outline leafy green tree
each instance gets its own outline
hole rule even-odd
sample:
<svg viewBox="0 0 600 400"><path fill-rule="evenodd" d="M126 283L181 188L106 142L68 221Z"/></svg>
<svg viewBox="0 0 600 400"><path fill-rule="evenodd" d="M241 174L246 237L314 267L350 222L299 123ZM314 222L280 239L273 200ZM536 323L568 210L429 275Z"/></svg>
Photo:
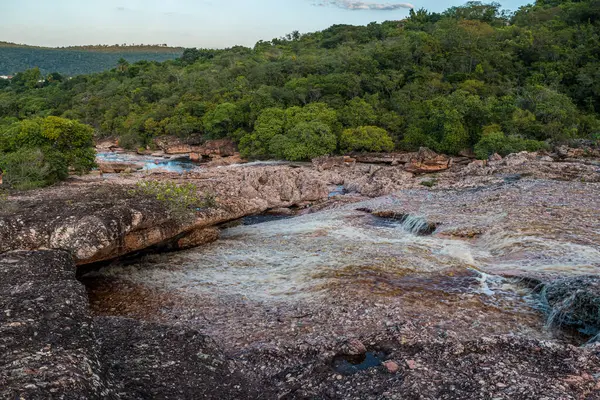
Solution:
<svg viewBox="0 0 600 400"><path fill-rule="evenodd" d="M242 137L239 144L241 154L245 157L255 158L268 157L271 155L269 150L270 144L274 137L284 133L284 129L285 111L279 108L266 108L259 116L255 124L254 131Z"/></svg>
<svg viewBox="0 0 600 400"><path fill-rule="evenodd" d="M316 120L309 122L301 122L295 125L286 131L284 135L277 135L271 140L269 149L271 154L278 158L294 161L309 160L316 157L330 154L335 151L337 144L337 139L330 126Z"/></svg>
<svg viewBox="0 0 600 400"><path fill-rule="evenodd" d="M66 178L70 169L78 173L85 173L95 166L95 151L93 145L93 129L78 122L57 117L46 117L18 122L0 131L0 162L7 175L7 182L13 182L18 188L26 188L51 184Z"/></svg>
<svg viewBox="0 0 600 400"><path fill-rule="evenodd" d="M392 138L384 129L374 126L362 126L355 128L347 129L343 131L340 137L340 146L343 151L370 151L374 152L391 151L394 149L394 144Z"/></svg>
<svg viewBox="0 0 600 400"><path fill-rule="evenodd" d="M355 127L375 124L377 120L377 115L372 105L368 103L363 99L358 97L349 101L345 107L340 111L340 120L346 127Z"/></svg>
<svg viewBox="0 0 600 400"><path fill-rule="evenodd" d="M240 152L247 157L265 157L272 156L293 161L310 159L319 156L333 153L337 145L337 134L338 124L336 112L322 103L313 103L305 107L292 107L285 110L274 108L265 109L258 118L253 132L242 137L240 144Z"/></svg>
<svg viewBox="0 0 600 400"><path fill-rule="evenodd" d="M243 118L239 109L234 103L223 103L216 106L215 109L206 113L203 119L204 127L205 132L212 138L222 138L233 132L241 125Z"/></svg>
<svg viewBox="0 0 600 400"><path fill-rule="evenodd" d="M499 125L492 125L487 127L480 141L475 145L474 150L477 157L481 159L486 159L491 155L495 153L505 156L511 153L515 153L523 151L536 151L549 148L548 147L547 143L515 136L507 136L501 131Z"/></svg>

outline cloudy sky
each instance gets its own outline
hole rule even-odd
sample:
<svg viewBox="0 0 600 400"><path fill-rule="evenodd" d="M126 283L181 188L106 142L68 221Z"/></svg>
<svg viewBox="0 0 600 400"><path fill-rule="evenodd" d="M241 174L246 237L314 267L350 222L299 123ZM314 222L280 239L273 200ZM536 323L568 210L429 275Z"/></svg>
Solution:
<svg viewBox="0 0 600 400"><path fill-rule="evenodd" d="M395 0L372 0L366 1L346 0L19 0L0 0L0 41L49 46L128 43L165 43L174 46L220 48L238 44L252 46L258 39L269 40L293 31L308 32L320 30L337 23L354 24L365 24L370 22L401 19L407 15L410 7L439 11L465 2L450 0L412 0L408 3ZM504 8L514 10L528 1L509 0L502 2Z"/></svg>

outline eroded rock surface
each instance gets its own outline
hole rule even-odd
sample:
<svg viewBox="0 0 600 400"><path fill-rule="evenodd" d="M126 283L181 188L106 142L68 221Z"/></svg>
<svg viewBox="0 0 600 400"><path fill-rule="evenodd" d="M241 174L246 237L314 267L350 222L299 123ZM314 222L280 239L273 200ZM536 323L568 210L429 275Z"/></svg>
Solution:
<svg viewBox="0 0 600 400"><path fill-rule="evenodd" d="M32 252L18 251L0 255L0 398L7 399L103 399L116 397L106 381L97 354L97 348L85 289L75 278L75 267L68 252L48 251Z"/></svg>
<svg viewBox="0 0 600 400"><path fill-rule="evenodd" d="M262 212L271 208L286 207L327 198L329 188L312 170L272 167L257 167L226 170L214 170L201 174L182 176L178 174L162 174L158 178L196 184L200 194L213 193L217 195L218 207L199 210L193 218L183 220L176 218L165 204L154 199L130 194L138 177L121 184L113 182L68 184L25 194L11 199L10 206L0 213L0 253L17 249L33 250L46 248L67 250L72 253L77 264L81 265L113 258L174 240L182 249L215 240L218 235L203 230L223 222Z"/></svg>
<svg viewBox="0 0 600 400"><path fill-rule="evenodd" d="M259 394L257 387L242 375L235 364L225 358L222 352L213 340L195 330L187 328L139 321L125 318L102 317L94 319L100 352L100 359L107 375L111 377L112 389L119 394L119 399L231 399L255 399Z"/></svg>
<svg viewBox="0 0 600 400"><path fill-rule="evenodd" d="M555 161L549 155L522 153L471 164L468 156L443 171L423 176L404 169L410 160L364 164L357 158L341 158L314 163L213 168L185 173L134 174L105 180L91 176L44 190L13 196L3 203L0 218L0 281L0 387L10 388L5 397L48 398L48 393L67 398L276 398L384 399L391 398L457 399L478 398L559 399L596 399L600 392L598 346L576 347L573 337L544 329L545 316L530 304L530 293L511 277L524 276L540 280L577 273L596 274L600 257L600 214L595 204L600 192L598 167L592 162ZM130 188L145 178L195 184L199 192L214 195L219 207L196 210L195 219L182 221L158 200L131 195ZM81 285L73 279L75 268L69 254L80 264L109 259L155 245L174 249L203 245L193 251L150 255L84 276L90 295L92 320ZM294 206L305 207L303 217L255 226L239 226L220 233L217 224L252 214ZM342 356L374 358L376 362L351 375L336 369L333 360ZM429 228L425 237L405 226L410 218ZM33 249L52 248L66 251L9 252L17 248ZM355 209L368 208L381 216L401 218L378 218ZM393 195L356 204L349 204L388 193Z"/></svg>

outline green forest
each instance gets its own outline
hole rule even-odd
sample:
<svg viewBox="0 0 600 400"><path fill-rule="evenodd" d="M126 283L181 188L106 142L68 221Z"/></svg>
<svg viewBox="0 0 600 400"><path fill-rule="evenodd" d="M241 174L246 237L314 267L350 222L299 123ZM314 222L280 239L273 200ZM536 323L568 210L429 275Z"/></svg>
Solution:
<svg viewBox="0 0 600 400"><path fill-rule="evenodd" d="M100 72L114 68L119 59L124 58L129 62L146 61L163 61L175 59L180 57L184 49L168 47L164 45L131 45L95 46L82 46L58 48L50 48L20 45L6 42L0 42L0 75L12 75L16 73L36 66L45 74L56 72L66 76L70 76Z"/></svg>
<svg viewBox="0 0 600 400"><path fill-rule="evenodd" d="M151 147L153 137L171 134L190 141L224 138L234 139L245 157L305 160L321 155L357 151L413 150L423 146L451 155L470 149L483 158L490 154L542 149L560 143L600 139L600 0L567 1L539 0L512 13L501 12L500 4L473 2L438 13L415 9L406 20L372 23L365 26L336 25L319 32L302 34L296 31L277 39L257 42L253 48L237 47L220 50L186 48L180 58L162 62L121 60L104 72L66 78L59 73L46 74L35 68L17 74L11 81L0 81L0 131L6 135L25 119L59 117L91 126L97 138L118 137L121 145L133 149Z"/></svg>

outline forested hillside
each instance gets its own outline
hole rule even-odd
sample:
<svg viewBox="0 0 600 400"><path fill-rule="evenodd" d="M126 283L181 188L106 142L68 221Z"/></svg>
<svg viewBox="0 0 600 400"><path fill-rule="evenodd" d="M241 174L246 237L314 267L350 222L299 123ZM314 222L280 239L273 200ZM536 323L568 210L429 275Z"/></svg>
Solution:
<svg viewBox="0 0 600 400"><path fill-rule="evenodd" d="M36 67L40 68L41 72L45 74L55 72L65 75L70 76L100 72L114 67L119 59L123 58L130 62L135 62L143 60L160 62L177 58L181 56L183 49L160 46L84 46L60 48L49 48L18 45L12 43L0 42L0 75L12 75L20 71Z"/></svg>
<svg viewBox="0 0 600 400"><path fill-rule="evenodd" d="M411 12L409 19L362 26L335 25L321 32L302 34L295 32L279 39L258 42L253 48L237 47L224 50L187 49L179 60L160 62L113 63L111 71L65 79L56 74L38 84L39 71L22 72L0 90L0 112L5 124L21 119L53 115L77 120L95 127L97 136L119 136L121 144L133 148L150 145L152 138L163 134L200 139L230 137L238 142L244 155L252 157L272 157L296 160L348 150L371 150L412 149L422 145L452 155L470 147L483 157L492 152L532 150L578 138L600 139L600 0L571 1L541 0L510 15L502 14L498 4L469 3L440 14L422 10Z"/></svg>

